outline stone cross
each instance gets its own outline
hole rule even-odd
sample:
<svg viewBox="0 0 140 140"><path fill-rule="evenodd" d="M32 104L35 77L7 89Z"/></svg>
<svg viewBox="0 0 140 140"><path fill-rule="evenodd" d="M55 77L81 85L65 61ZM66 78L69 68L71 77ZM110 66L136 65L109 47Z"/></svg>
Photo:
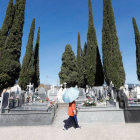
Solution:
<svg viewBox="0 0 140 140"><path fill-rule="evenodd" d="M27 84L27 89L29 86L29 94L32 90L30 89L33 88L33 85L31 85L31 82L28 86Z"/></svg>
<svg viewBox="0 0 140 140"><path fill-rule="evenodd" d="M62 83L64 84L64 88L66 88L66 84L68 83L64 82L66 83Z"/></svg>

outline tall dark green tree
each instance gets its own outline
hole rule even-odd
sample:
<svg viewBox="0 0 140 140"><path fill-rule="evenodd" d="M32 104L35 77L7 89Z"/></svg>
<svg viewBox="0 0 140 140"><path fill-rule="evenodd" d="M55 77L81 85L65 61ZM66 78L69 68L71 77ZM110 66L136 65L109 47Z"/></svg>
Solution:
<svg viewBox="0 0 140 140"><path fill-rule="evenodd" d="M0 48L4 48L6 40L6 39L8 36L8 34L12 26L14 17L14 9L13 0L9 0L9 3L6 11L6 15L4 21L2 25L2 27L0 31Z"/></svg>
<svg viewBox="0 0 140 140"><path fill-rule="evenodd" d="M25 0L16 0L15 6L15 13L13 22L12 26L10 30L10 32L8 32L8 38L6 38L5 47L1 50L0 55L0 88L6 88L14 85L16 80L18 79L20 70L20 64L19 60L21 52L22 37L23 33L24 17L25 4Z"/></svg>
<svg viewBox="0 0 140 140"><path fill-rule="evenodd" d="M82 61L83 66L83 70L84 78L84 83L83 88L86 88L87 83L86 74L86 55L87 47L87 43L85 41L84 48L82 56L82 59L83 63Z"/></svg>
<svg viewBox="0 0 140 140"><path fill-rule="evenodd" d="M77 65L78 79L77 78L78 84L79 87L83 87L84 83L84 77L83 70L82 57L82 52L80 38L80 34L78 31L78 35L77 48L77 62L76 60L77 64L76 62Z"/></svg>
<svg viewBox="0 0 140 140"><path fill-rule="evenodd" d="M34 86L35 88L39 86L40 84L40 79L39 66L39 47L40 33L40 28L39 26L38 30L36 42L36 44L34 48L34 55L35 65L35 69L34 82Z"/></svg>
<svg viewBox="0 0 140 140"><path fill-rule="evenodd" d="M111 81L113 82L116 88L118 88L124 84L125 80L125 74L123 66L122 58L121 53L119 47L118 39L117 34L115 22L114 14L112 6L111 0L104 0L103 3L103 20L102 37L102 43L103 61L104 66L105 80L108 85L109 85Z"/></svg>
<svg viewBox="0 0 140 140"><path fill-rule="evenodd" d="M61 71L59 73L60 82L62 85L65 81L67 83L67 87L75 86L77 83L77 79L78 75L75 61L75 56L73 50L72 52L72 48L70 44L68 44L67 46L66 44L65 51L62 56L62 62Z"/></svg>
<svg viewBox="0 0 140 140"><path fill-rule="evenodd" d="M35 26L35 19L33 19L32 22L30 29L30 32L28 37L28 41L27 43L25 56L24 56L21 69L19 79L19 86L20 84L21 88L26 89L28 83L29 84L30 82L33 83L33 78L35 74L35 69L34 60L33 45L34 34Z"/></svg>
<svg viewBox="0 0 140 140"><path fill-rule="evenodd" d="M96 61L96 69L95 82L95 86L102 86L104 83L104 75L102 63L100 57L100 55L99 50L97 45L96 52L97 52L96 59L97 63Z"/></svg>
<svg viewBox="0 0 140 140"><path fill-rule="evenodd" d="M94 86L95 82L96 66L96 51L95 36L95 30L93 22L93 18L92 9L91 0L88 1L89 11L88 27L87 38L87 44L86 59L86 77L88 84L88 85L93 86Z"/></svg>
<svg viewBox="0 0 140 140"><path fill-rule="evenodd" d="M102 81L104 81L103 71L102 69L102 65L99 53L97 41L95 28L94 25L93 20L92 7L91 0L89 0L88 4L89 6L89 16L88 25L87 42L86 59L86 75L87 83L91 86L98 85L102 85ZM101 74L97 72L98 69L101 73Z"/></svg>
<svg viewBox="0 0 140 140"><path fill-rule="evenodd" d="M136 56L137 70L137 75L139 82L140 80L140 33L136 22L135 18L132 18L133 25L134 29L135 38L136 50Z"/></svg>

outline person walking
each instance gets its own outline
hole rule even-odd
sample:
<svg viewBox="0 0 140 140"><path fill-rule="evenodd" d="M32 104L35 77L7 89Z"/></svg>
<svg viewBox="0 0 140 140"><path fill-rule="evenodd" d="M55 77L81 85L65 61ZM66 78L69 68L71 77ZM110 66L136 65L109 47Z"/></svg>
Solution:
<svg viewBox="0 0 140 140"><path fill-rule="evenodd" d="M77 115L76 111L76 107L75 102L74 100L73 102L69 103L68 113L69 117L64 126L63 125L63 130L68 130L68 128L67 128L71 121L73 121L75 125L76 130L77 129L81 129L81 128L78 124L77 117L74 117Z"/></svg>

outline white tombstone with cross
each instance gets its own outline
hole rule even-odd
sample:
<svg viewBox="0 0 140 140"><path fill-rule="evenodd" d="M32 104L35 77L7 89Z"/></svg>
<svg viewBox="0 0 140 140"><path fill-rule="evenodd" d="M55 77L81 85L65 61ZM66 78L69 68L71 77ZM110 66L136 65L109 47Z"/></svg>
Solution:
<svg viewBox="0 0 140 140"><path fill-rule="evenodd" d="M31 85L31 82L28 86L27 84L27 89L29 89L30 102L32 102L33 92L34 92L33 89L33 85Z"/></svg>
<svg viewBox="0 0 140 140"><path fill-rule="evenodd" d="M62 84L64 84L64 89L66 89L66 85L67 83L66 82Z"/></svg>

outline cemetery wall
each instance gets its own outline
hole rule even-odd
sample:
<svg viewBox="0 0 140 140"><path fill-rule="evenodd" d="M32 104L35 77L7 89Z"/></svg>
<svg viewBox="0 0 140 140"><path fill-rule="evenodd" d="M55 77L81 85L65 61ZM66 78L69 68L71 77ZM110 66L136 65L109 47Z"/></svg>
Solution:
<svg viewBox="0 0 140 140"><path fill-rule="evenodd" d="M78 110L78 116L77 114L78 121L80 124L93 123L125 123L124 115L123 110L97 110L99 111L95 110Z"/></svg>
<svg viewBox="0 0 140 140"><path fill-rule="evenodd" d="M125 122L128 123L138 123L139 122L140 124L140 109L126 109L128 110L124 110L124 114Z"/></svg>
<svg viewBox="0 0 140 140"><path fill-rule="evenodd" d="M45 113L13 113L15 114L8 113L4 113L0 115L0 126L27 126L42 125L51 125L54 119L55 113L57 109L57 103L56 105L52 107L52 109Z"/></svg>

